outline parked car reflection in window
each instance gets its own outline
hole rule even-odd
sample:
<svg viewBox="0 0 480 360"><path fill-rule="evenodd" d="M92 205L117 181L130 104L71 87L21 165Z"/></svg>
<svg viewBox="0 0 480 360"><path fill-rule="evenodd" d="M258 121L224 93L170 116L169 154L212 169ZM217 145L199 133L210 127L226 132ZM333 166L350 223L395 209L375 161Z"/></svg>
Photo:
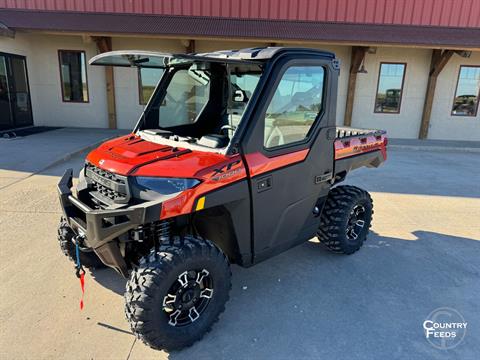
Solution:
<svg viewBox="0 0 480 360"><path fill-rule="evenodd" d="M460 66L459 74L457 84L452 110L452 115L463 116L476 116L478 108L478 100L480 92L480 66Z"/></svg>
<svg viewBox="0 0 480 360"><path fill-rule="evenodd" d="M406 64L402 63L381 63L380 67L375 104L375 113L399 113L400 109Z"/></svg>

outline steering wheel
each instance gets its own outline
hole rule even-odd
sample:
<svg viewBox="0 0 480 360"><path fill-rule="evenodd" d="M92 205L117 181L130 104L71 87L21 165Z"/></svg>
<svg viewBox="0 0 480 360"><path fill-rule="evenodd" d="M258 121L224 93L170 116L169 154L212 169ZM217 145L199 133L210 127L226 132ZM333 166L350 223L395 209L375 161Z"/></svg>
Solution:
<svg viewBox="0 0 480 360"><path fill-rule="evenodd" d="M265 144L267 148L269 148L277 146L282 145L285 143L284 136L282 132L279 128L278 126L274 126L267 139ZM278 137L278 142L275 143L275 141Z"/></svg>
<svg viewBox="0 0 480 360"><path fill-rule="evenodd" d="M231 133L236 132L235 131L237 127L233 125L227 124L225 125L223 125L220 130L222 133L228 136L230 136L229 131L233 132ZM227 130L226 132L224 131Z"/></svg>

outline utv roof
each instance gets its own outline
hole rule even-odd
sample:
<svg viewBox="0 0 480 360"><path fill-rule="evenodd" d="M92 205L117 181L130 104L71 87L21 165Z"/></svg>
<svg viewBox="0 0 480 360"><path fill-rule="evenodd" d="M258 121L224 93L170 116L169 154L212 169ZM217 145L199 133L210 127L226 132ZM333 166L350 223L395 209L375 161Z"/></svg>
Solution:
<svg viewBox="0 0 480 360"><path fill-rule="evenodd" d="M250 60L267 60L271 58L275 55L281 52L297 53L300 52L308 52L315 53L319 55L330 57L334 58L336 56L333 53L324 51L307 48L300 48L278 47L258 47L256 48L248 48L237 50L225 50L207 53L201 53L195 55L201 56L222 59Z"/></svg>
<svg viewBox="0 0 480 360"><path fill-rule="evenodd" d="M177 63L196 61L204 61L242 63L248 62L257 64L268 60L280 53L309 53L331 58L336 58L333 53L324 51L305 48L271 47L259 47L255 48L248 48L237 50L226 50L204 53L192 53L188 54L176 53L168 53L151 51L133 50L123 50L107 52L98 55L89 60L89 65L104 65L129 67L133 66L140 67L165 67Z"/></svg>

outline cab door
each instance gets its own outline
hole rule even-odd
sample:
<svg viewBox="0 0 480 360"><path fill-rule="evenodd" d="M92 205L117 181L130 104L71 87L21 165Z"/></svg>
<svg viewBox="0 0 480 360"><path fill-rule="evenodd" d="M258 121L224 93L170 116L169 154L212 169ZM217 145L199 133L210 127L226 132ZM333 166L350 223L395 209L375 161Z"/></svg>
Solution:
<svg viewBox="0 0 480 360"><path fill-rule="evenodd" d="M330 187L329 181L332 177L334 157L333 139L329 137L331 128L330 123L334 124L335 112L327 103L332 91L336 92L336 70L330 67L331 60L316 59L288 60L276 66L270 77L268 89L263 91L262 101L257 104L256 115L252 118L253 128L245 143L245 159L248 169L252 201L253 245L254 261L256 262L304 241L314 236L319 225L319 216Z"/></svg>

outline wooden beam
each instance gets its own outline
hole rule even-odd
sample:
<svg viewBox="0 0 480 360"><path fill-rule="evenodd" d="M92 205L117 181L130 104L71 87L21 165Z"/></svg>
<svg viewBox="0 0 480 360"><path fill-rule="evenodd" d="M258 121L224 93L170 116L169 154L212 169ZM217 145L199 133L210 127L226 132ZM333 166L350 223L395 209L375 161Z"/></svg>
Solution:
<svg viewBox="0 0 480 360"><path fill-rule="evenodd" d="M108 125L110 129L117 129L116 105L115 96L114 71L113 66L106 66L105 69L106 86L107 102L108 121ZM112 51L112 41L111 37L92 37L96 44L97 44L97 48L100 53L105 52Z"/></svg>
<svg viewBox="0 0 480 360"><path fill-rule="evenodd" d="M439 57L434 65L434 69L431 69L431 76L433 76L437 77L443 69L450 59L455 52L451 50L445 50Z"/></svg>
<svg viewBox="0 0 480 360"><path fill-rule="evenodd" d="M190 38L188 46L186 48L186 53L195 53L195 40L191 39Z"/></svg>
<svg viewBox="0 0 480 360"><path fill-rule="evenodd" d="M428 137L428 133L434 97L436 88L437 80L438 76L455 52L456 51L451 50L447 50L443 51L435 48L432 52L429 77L428 80L422 117L421 123L419 131L419 139L425 139Z"/></svg>
<svg viewBox="0 0 480 360"><path fill-rule="evenodd" d="M114 70L112 66L107 66L105 69L106 84L107 100L108 122L110 129L117 129L116 104L115 95L114 74Z"/></svg>
<svg viewBox="0 0 480 360"><path fill-rule="evenodd" d="M344 121L344 126L351 126L352 119L353 108L355 93L357 74L363 61L364 61L365 55L369 47L352 46L351 63L349 74L346 103Z"/></svg>

